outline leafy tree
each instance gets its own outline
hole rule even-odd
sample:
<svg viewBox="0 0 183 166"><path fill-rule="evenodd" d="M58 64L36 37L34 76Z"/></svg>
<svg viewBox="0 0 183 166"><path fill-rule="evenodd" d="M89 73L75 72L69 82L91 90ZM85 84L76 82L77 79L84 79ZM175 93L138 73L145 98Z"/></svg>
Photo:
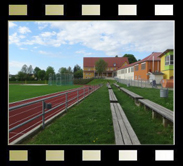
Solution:
<svg viewBox="0 0 183 166"><path fill-rule="evenodd" d="M27 70L28 75L29 74L33 74L33 70L32 65L30 65Z"/></svg>
<svg viewBox="0 0 183 166"><path fill-rule="evenodd" d="M74 78L83 78L83 70L81 69L79 70L77 70L74 74Z"/></svg>
<svg viewBox="0 0 183 166"><path fill-rule="evenodd" d="M79 70L81 70L81 68L77 63L74 67L73 71L74 73Z"/></svg>
<svg viewBox="0 0 183 166"><path fill-rule="evenodd" d="M44 80L46 75L46 74L45 70L39 70L38 74L38 78L41 80Z"/></svg>
<svg viewBox="0 0 183 166"><path fill-rule="evenodd" d="M118 57L118 55L114 56L117 57Z"/></svg>
<svg viewBox="0 0 183 166"><path fill-rule="evenodd" d="M68 73L72 73L72 70L70 66L69 66L67 70Z"/></svg>
<svg viewBox="0 0 183 166"><path fill-rule="evenodd" d="M60 74L67 73L67 69L65 67L61 67L58 71Z"/></svg>
<svg viewBox="0 0 183 166"><path fill-rule="evenodd" d="M141 61L141 59L138 59L138 61Z"/></svg>
<svg viewBox="0 0 183 166"><path fill-rule="evenodd" d="M54 68L50 66L48 66L46 70L46 79L48 80L50 74L55 74Z"/></svg>
<svg viewBox="0 0 183 166"><path fill-rule="evenodd" d="M127 57L129 62L129 64L136 62L137 62L137 60L133 54L126 54L122 57Z"/></svg>
<svg viewBox="0 0 183 166"><path fill-rule="evenodd" d="M35 67L34 71L33 72L33 73L36 79L37 77L38 79L38 73L41 69L39 67Z"/></svg>
<svg viewBox="0 0 183 166"><path fill-rule="evenodd" d="M106 69L108 65L104 60L100 58L97 62L96 60L95 67L96 71L100 74L101 74L106 71Z"/></svg>
<svg viewBox="0 0 183 166"><path fill-rule="evenodd" d="M21 80L22 81L26 79L26 73L25 73L21 71L19 71L18 74L18 80Z"/></svg>
<svg viewBox="0 0 183 166"><path fill-rule="evenodd" d="M22 67L21 72L26 73L28 73L28 68L26 64L25 63Z"/></svg>

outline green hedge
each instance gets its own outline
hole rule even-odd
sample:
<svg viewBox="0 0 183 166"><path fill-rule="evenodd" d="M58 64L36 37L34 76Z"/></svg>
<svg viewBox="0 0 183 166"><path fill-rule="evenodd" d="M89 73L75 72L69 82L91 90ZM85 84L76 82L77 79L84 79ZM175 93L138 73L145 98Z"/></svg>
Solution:
<svg viewBox="0 0 183 166"><path fill-rule="evenodd" d="M74 79L73 83L76 84L83 84L81 85L86 84L93 80L93 78L89 79Z"/></svg>

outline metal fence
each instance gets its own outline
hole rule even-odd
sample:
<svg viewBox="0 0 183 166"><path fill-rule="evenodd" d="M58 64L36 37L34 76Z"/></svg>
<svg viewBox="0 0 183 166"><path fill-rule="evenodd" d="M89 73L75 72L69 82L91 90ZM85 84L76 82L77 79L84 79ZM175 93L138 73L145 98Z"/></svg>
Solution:
<svg viewBox="0 0 183 166"><path fill-rule="evenodd" d="M9 108L9 133L12 133L9 137L11 142L16 139L20 137L20 135L21 135L29 131L39 125L42 124L43 130L45 126L45 121L49 119L60 112L64 110L67 111L68 107L77 103L82 99L84 98L92 92L102 86L102 84L99 85L89 86L85 86L84 88L80 88L73 90L68 91L64 93L57 94L49 97L45 97L41 99L19 105L16 105ZM19 133L18 135L12 134L14 133Z"/></svg>
<svg viewBox="0 0 183 166"><path fill-rule="evenodd" d="M51 73L49 74L48 85L73 85L73 74L69 73L65 73L59 74L61 73L53 74Z"/></svg>
<svg viewBox="0 0 183 166"><path fill-rule="evenodd" d="M145 88L153 88L154 87L152 83L149 82L151 81L144 79L133 80L131 79L123 79L115 78L115 79L117 82L125 84L129 86L134 86L143 88L147 87ZM159 87L161 87L161 85L156 86Z"/></svg>

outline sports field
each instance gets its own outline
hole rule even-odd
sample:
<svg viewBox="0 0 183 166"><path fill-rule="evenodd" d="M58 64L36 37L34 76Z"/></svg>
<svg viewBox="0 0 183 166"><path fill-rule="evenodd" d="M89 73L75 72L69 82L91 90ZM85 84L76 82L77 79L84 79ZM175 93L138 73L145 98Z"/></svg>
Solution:
<svg viewBox="0 0 183 166"><path fill-rule="evenodd" d="M13 102L26 99L43 95L47 95L46 94L58 92L77 88L82 86L80 85L71 85L57 86L41 85L28 85L24 84L26 85L9 85L9 101L10 103Z"/></svg>

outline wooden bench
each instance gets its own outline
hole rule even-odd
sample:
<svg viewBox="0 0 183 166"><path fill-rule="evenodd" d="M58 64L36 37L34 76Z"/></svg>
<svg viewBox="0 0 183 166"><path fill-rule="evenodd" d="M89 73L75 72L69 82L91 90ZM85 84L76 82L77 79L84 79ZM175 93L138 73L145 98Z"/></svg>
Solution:
<svg viewBox="0 0 183 166"><path fill-rule="evenodd" d="M109 93L109 98L110 102L117 102L118 101L112 89L108 89Z"/></svg>
<svg viewBox="0 0 183 166"><path fill-rule="evenodd" d="M110 105L112 116L114 130L115 136L115 143L118 145L140 145L140 142L137 137L135 133L126 116L124 112L119 103L110 103Z"/></svg>
<svg viewBox="0 0 183 166"><path fill-rule="evenodd" d="M158 116L159 115L163 116L162 117L163 122L162 122L165 127L168 125L166 124L171 124L172 126L173 122L173 111L170 110L162 106L147 99L139 99L140 106L142 104L144 105L144 109L148 108L147 107L151 109L152 111L152 118L154 118Z"/></svg>
<svg viewBox="0 0 183 166"><path fill-rule="evenodd" d="M114 83L113 84L118 88L120 88L120 86L118 84Z"/></svg>
<svg viewBox="0 0 183 166"><path fill-rule="evenodd" d="M137 100L142 99L143 99L143 97L135 93L130 91L127 89L120 87L120 91L121 90L127 94L134 99L135 103L135 104L139 106L139 101Z"/></svg>
<svg viewBox="0 0 183 166"><path fill-rule="evenodd" d="M111 87L109 83L107 83L108 90L109 89L111 89Z"/></svg>

